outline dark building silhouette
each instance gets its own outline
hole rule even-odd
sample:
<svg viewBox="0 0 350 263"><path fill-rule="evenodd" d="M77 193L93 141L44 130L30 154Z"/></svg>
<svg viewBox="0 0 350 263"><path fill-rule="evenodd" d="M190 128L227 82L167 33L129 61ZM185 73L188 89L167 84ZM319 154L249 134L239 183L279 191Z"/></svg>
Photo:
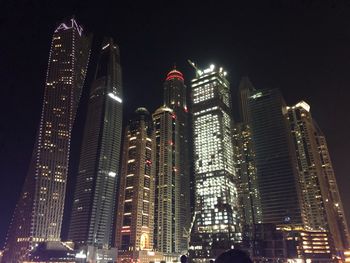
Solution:
<svg viewBox="0 0 350 263"><path fill-rule="evenodd" d="M111 39L105 39L101 49L94 80L91 86L88 104L88 110L85 124L84 133L74 197L68 237L71 240L82 246L90 246L107 249L110 247L113 233L112 229L114 220L117 182L120 178L119 171L119 162L121 142L122 124L122 81L119 48Z"/></svg>
<svg viewBox="0 0 350 263"><path fill-rule="evenodd" d="M243 77L239 85L239 105L241 122L235 124L233 131L235 151L235 164L239 179L239 187L238 187L241 209L242 220L244 224L253 225L262 222L261 202L258 183L257 172L255 160L255 154L252 136L248 104L249 98L256 90L250 81L247 77Z"/></svg>
<svg viewBox="0 0 350 263"><path fill-rule="evenodd" d="M281 93L276 90L253 90L246 96L240 96L248 99L247 107L246 114L252 137L254 158L256 168L257 186L261 201L262 223L272 223L278 225L290 226L293 231L298 232L303 238L308 235L313 236L323 235L327 236L327 244L322 244L322 249L326 249L327 257L321 260L327 261L328 256L336 252L339 256L349 245L349 234L344 212L324 135L312 118L309 105L302 101L291 107L286 106ZM317 243L315 243L315 251L304 244L303 248L305 257L318 257ZM250 234L254 236L256 224L248 223L252 229ZM242 136L242 132L237 134Z"/></svg>
<svg viewBox="0 0 350 263"><path fill-rule="evenodd" d="M39 128L28 173L26 177L20 198L16 206L12 221L9 229L5 249L4 262L17 262L23 260L28 252L34 249L39 242L50 241L59 241L60 237L65 197L68 168L71 133L86 74L90 51L90 39L86 37L81 26L73 18L57 26L53 35L50 52L44 94L44 98Z"/></svg>
<svg viewBox="0 0 350 263"><path fill-rule="evenodd" d="M240 199L240 203L242 222L244 224L254 224L261 223L262 221L261 203L258 183L257 172L255 162L255 154L252 139L252 133L249 124L237 123L234 127L233 131L236 171L239 178L238 191L238 195Z"/></svg>
<svg viewBox="0 0 350 263"><path fill-rule="evenodd" d="M253 92L248 99L248 109L255 155L255 162L257 173L258 184L261 202L262 214L262 222L265 223L303 225L302 209L300 187L298 182L294 156L291 147L291 138L287 123L284 114L286 108L285 103L281 94L276 88L272 90L261 90Z"/></svg>
<svg viewBox="0 0 350 263"><path fill-rule="evenodd" d="M245 124L249 124L250 120L249 113L249 108L248 104L249 102L249 98L256 90L252 83L251 82L248 77L244 76L241 80L239 86L238 99L239 97L239 105L240 121Z"/></svg>

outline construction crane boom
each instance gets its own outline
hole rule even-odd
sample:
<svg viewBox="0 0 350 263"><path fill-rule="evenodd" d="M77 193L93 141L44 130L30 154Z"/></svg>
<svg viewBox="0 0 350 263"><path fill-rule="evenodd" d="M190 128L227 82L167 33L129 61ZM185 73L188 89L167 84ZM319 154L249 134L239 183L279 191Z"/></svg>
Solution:
<svg viewBox="0 0 350 263"><path fill-rule="evenodd" d="M196 73L196 77L199 77L201 70L196 66L194 62L189 59L187 60L190 65L194 68Z"/></svg>

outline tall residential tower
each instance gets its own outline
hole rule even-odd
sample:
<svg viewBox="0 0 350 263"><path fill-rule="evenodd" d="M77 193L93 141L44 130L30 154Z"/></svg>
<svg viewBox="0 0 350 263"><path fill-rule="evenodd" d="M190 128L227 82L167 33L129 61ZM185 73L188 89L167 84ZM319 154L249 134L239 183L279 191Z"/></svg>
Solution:
<svg viewBox="0 0 350 263"><path fill-rule="evenodd" d="M73 202L68 238L83 246L92 246L96 248L103 248L108 249L111 244L115 208L117 182L120 178L119 171L119 160L121 144L122 122L122 85L120 59L119 49L112 39L106 39L103 44L101 49L94 81L91 86L88 104L88 110L85 124L83 140L79 166Z"/></svg>
<svg viewBox="0 0 350 263"><path fill-rule="evenodd" d="M180 192L181 188L180 183L180 158L178 134L178 123L172 109L165 107L160 107L153 115L153 119L155 130L155 136L154 145L156 153L155 162L155 179L156 184L155 199L155 233L154 240L156 250L162 252L167 257L175 256L181 252L179 247L181 235L180 208Z"/></svg>
<svg viewBox="0 0 350 263"><path fill-rule="evenodd" d="M85 36L82 28L74 18L59 25L53 35L49 57L41 117L37 136L29 169L20 198L16 206L13 218L8 233L4 258L5 262L17 262L23 260L28 252L32 250L38 242L49 241L60 241L68 168L70 142L72 129L85 78L90 51L90 39Z"/></svg>
<svg viewBox="0 0 350 263"><path fill-rule="evenodd" d="M133 118L129 123L125 131L123 149L123 157L121 167L121 177L119 187L119 194L116 229L116 246L119 250L118 255L118 263L125 262L144 262L155 261L150 258L154 256L153 247L154 219L154 185L155 181L154 176L154 151L152 147L153 135L153 126L151 117L146 108L138 108Z"/></svg>
<svg viewBox="0 0 350 263"><path fill-rule="evenodd" d="M167 75L164 85L164 106L160 107L153 115L153 119L155 127L155 140L156 160L155 158L156 172L155 227L155 234L154 238L155 248L167 256L176 258L181 254L187 253L188 247L188 238L191 219L190 188L189 127L189 115L186 102L186 87L184 83L183 73L173 68Z"/></svg>
<svg viewBox="0 0 350 263"><path fill-rule="evenodd" d="M195 174L196 201L195 214L195 221L192 229L190 245L191 256L195 261L206 258L215 258L217 253L230 248L237 242L241 242L241 230L240 226L237 190L237 177L235 172L234 163L233 136L232 132L233 124L229 83L225 76L226 74L222 68L216 70L213 64L210 68L203 70L196 68L196 78L192 80L193 127Z"/></svg>
<svg viewBox="0 0 350 263"><path fill-rule="evenodd" d="M336 250L341 250L348 249L349 243L349 232L346 221L343 207L331 162L325 137L322 132L313 119L310 112L310 107L306 102L302 101L295 105L287 108L286 116L288 120L292 136L293 144L296 156L299 180L302 191L302 196L304 216L304 224L307 229L318 230L325 230L330 232Z"/></svg>

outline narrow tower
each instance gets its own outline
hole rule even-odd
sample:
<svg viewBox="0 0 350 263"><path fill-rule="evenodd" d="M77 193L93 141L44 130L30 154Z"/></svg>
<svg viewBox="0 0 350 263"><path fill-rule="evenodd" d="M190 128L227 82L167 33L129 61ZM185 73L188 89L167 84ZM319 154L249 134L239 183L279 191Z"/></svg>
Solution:
<svg viewBox="0 0 350 263"><path fill-rule="evenodd" d="M84 35L82 27L73 18L68 21L60 24L56 29L53 35L50 52L44 94L44 99L38 132L29 169L8 233L5 250L4 262L18 262L26 258L26 254L34 248L38 242L49 241L59 241L60 237L67 179L71 133L85 78L90 51L90 40Z"/></svg>
<svg viewBox="0 0 350 263"><path fill-rule="evenodd" d="M256 90L248 78L249 77L243 77L239 85L239 94L238 92L241 123L236 123L234 129L234 135L236 164L237 172L239 176L239 194L242 213L242 217L245 227L251 228L256 224L262 222L261 215L261 206L259 190L257 176L257 172L255 160L255 153L252 138L252 134L250 120L248 103L250 95L254 93Z"/></svg>
<svg viewBox="0 0 350 263"><path fill-rule="evenodd" d="M91 86L88 105L88 110L85 124L83 140L79 166L74 196L68 238L82 246L92 246L96 248L103 248L107 249L111 246L112 228L114 220L117 181L119 180L119 160L121 143L122 123L122 85L119 48L113 41L113 39L106 39L103 44L101 49L94 81Z"/></svg>
<svg viewBox="0 0 350 263"><path fill-rule="evenodd" d="M306 102L302 101L291 107L287 107L286 115L292 136L294 149L297 159L297 164L299 180L302 193L304 224L307 229L318 230L326 230L330 232L335 247L338 252L348 248L349 244L349 233L346 221L343 206L340 197L336 180L332 166L325 137L311 116L310 107Z"/></svg>
<svg viewBox="0 0 350 263"><path fill-rule="evenodd" d="M214 258L223 251L230 248L237 242L241 242L241 233L238 210L237 181L234 165L233 135L232 132L233 124L229 83L225 77L226 73L222 68L216 70L213 64L211 67L202 71L197 69L197 77L192 82L193 125L195 176L196 197L195 220L191 235L190 248L190 254L194 261L198 261L210 258Z"/></svg>
<svg viewBox="0 0 350 263"><path fill-rule="evenodd" d="M178 248L175 252L184 254L187 253L188 247L188 238L192 216L191 213L191 202L192 198L190 194L191 177L190 174L190 162L191 158L190 154L191 150L190 145L190 135L191 129L189 120L190 116L188 111L187 102L187 93L185 84L183 74L175 68L169 72L164 83L164 106L172 109L175 118L176 132L174 135L174 141L176 141L176 151L178 155L178 166L176 167L179 177L179 217L177 220L179 234Z"/></svg>
<svg viewBox="0 0 350 263"><path fill-rule="evenodd" d="M152 148L153 130L152 119L146 108L137 108L134 118L130 122L125 131L123 149L123 154L121 174L121 178L119 186L119 195L117 215L116 234L116 246L119 250L118 255L118 262L144 262L155 261L150 258L153 247L154 215L154 152Z"/></svg>
<svg viewBox="0 0 350 263"><path fill-rule="evenodd" d="M173 257L178 258L181 252L179 247L180 243L181 234L180 208L181 204L180 195L181 188L180 181L180 154L179 149L180 145L178 133L179 127L176 117L172 109L165 107L160 107L153 115L153 120L155 128L155 135L154 146L156 151L155 164L156 189L155 194L155 235L154 240L156 250L162 252L169 260Z"/></svg>

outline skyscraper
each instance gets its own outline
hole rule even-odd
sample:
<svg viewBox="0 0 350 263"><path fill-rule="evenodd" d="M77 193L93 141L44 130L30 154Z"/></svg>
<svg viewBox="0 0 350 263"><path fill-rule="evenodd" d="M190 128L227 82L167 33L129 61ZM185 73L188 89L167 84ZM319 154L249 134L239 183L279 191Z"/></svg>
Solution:
<svg viewBox="0 0 350 263"><path fill-rule="evenodd" d="M179 246L182 232L180 232L181 228L180 213L180 193L181 189L180 182L180 154L179 149L180 145L178 133L179 125L172 109L165 107L160 107L153 115L153 120L155 128L155 136L154 145L156 153L155 162L155 179L156 184L155 199L155 233L154 240L156 250L162 252L168 257L174 256L181 253Z"/></svg>
<svg viewBox="0 0 350 263"><path fill-rule="evenodd" d="M247 77L243 77L239 86L239 106L241 123L237 123L234 128L234 138L236 167L239 178L239 192L243 223L246 225L253 225L262 222L261 205L257 174L255 159L255 155L252 138L252 134L250 122L248 102L250 95L251 94L256 91L253 85Z"/></svg>
<svg viewBox="0 0 350 263"><path fill-rule="evenodd" d="M340 197L325 138L322 132L313 119L310 112L310 107L306 102L302 101L295 105L287 108L286 116L288 120L296 156L299 180L302 191L302 196L304 216L304 224L306 228L314 230L326 230L330 232L334 245L337 250L347 249L349 245L349 233L346 221L343 206Z"/></svg>
<svg viewBox="0 0 350 263"><path fill-rule="evenodd" d="M297 161L298 179L300 186L302 195L303 215L304 226L309 229L320 230L327 230L327 220L325 214L324 200L322 198L321 187L325 187L323 180L319 173L323 170L322 169L320 162L319 154L317 150L316 140L314 136L315 130L313 125L311 116L309 112L310 106L303 101L292 107L287 107L286 117L288 118L290 125L292 139Z"/></svg>
<svg viewBox="0 0 350 263"><path fill-rule="evenodd" d="M7 238L4 258L5 262L15 262L22 261L28 252L32 250L38 242L47 241L60 241L60 236L65 197L66 184L67 178L71 133L86 74L87 67L90 51L90 39L84 35L82 27L73 18L58 26L54 32L51 44L44 94L44 100L38 132L29 169L20 198L16 206L13 218L9 230Z"/></svg>
<svg viewBox="0 0 350 263"><path fill-rule="evenodd" d="M334 247L339 251L346 249L349 243L349 233L332 166L324 135L312 118L309 105L302 101L291 107L287 107L280 92L275 90L261 90L253 91L248 97L247 111L251 127L257 172L259 193L261 197L262 215L262 222L280 225L289 225L293 228L302 231L320 231L326 234L330 233L331 240L330 247ZM305 248L309 248L306 243Z"/></svg>
<svg viewBox="0 0 350 263"><path fill-rule="evenodd" d="M303 226L302 205L300 187L297 177L297 174L293 152L291 148L291 139L289 129L284 114L286 107L282 96L278 90L275 89L271 90L261 90L251 93L248 102L248 109L252 134L255 155L255 159L262 212L262 223L285 224L299 226Z"/></svg>
<svg viewBox="0 0 350 263"><path fill-rule="evenodd" d="M79 166L73 202L68 238L81 245L108 249L111 244L115 208L117 182L120 178L119 171L119 160L121 144L122 122L122 84L119 48L113 41L113 39L105 39L101 49L94 80L91 86L88 104L88 110L85 124L83 140Z"/></svg>
<svg viewBox="0 0 350 263"><path fill-rule="evenodd" d="M249 124L237 123L233 130L233 134L235 150L235 161L236 171L239 177L238 192L240 203L242 220L242 224L249 225L251 226L262 222L261 204L258 183L256 166L255 165L255 155L253 147L251 130Z"/></svg>
<svg viewBox="0 0 350 263"><path fill-rule="evenodd" d="M150 114L145 108L137 108L134 118L130 122L126 129L124 137L121 177L119 188L119 194L116 229L116 246L119 250L118 257L118 262L149 262L152 255L153 243L154 219L154 151L152 148L152 143L154 135L152 121Z"/></svg>
<svg viewBox="0 0 350 263"><path fill-rule="evenodd" d="M196 69L196 78L192 80L193 128L195 175L196 197L195 220L192 230L190 245L191 257L196 261L205 258L212 258L216 256L216 252L231 248L234 243L241 241L241 233L238 210L237 181L234 165L233 136L232 134L233 122L231 114L231 104L229 83L225 77L226 74L222 68L216 70L213 64L211 67L202 71L194 66Z"/></svg>
<svg viewBox="0 0 350 263"><path fill-rule="evenodd" d="M164 83L164 106L172 109L172 120L175 124L173 138L174 145L173 145L176 156L176 170L179 177L179 184L178 197L176 197L179 201L179 216L176 220L176 224L178 228L178 235L177 239L178 247L174 252L179 253L187 253L188 247L188 239L192 217L191 214L191 203L190 186L191 182L190 167L190 149L189 141L190 131L189 114L187 106L187 93L183 75L183 74L175 68L169 72ZM160 128L160 134L166 134L169 130L164 131Z"/></svg>

